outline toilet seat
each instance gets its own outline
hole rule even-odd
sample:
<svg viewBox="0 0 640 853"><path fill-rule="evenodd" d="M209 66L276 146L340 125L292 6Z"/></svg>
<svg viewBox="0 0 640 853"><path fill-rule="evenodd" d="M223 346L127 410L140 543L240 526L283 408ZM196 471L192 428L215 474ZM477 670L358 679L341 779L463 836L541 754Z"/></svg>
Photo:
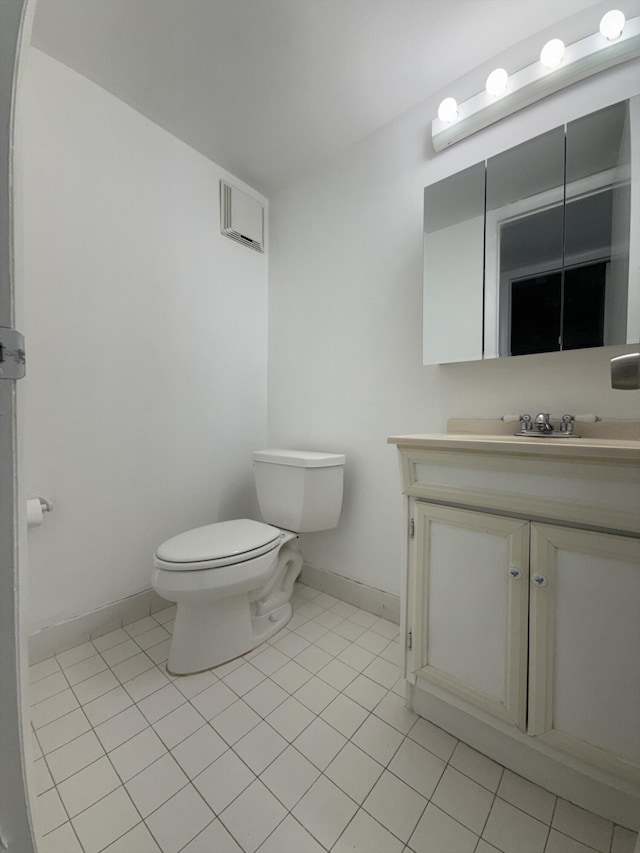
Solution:
<svg viewBox="0 0 640 853"><path fill-rule="evenodd" d="M283 531L270 525L248 519L241 519L225 522L220 522L193 529L169 539L158 548L154 558L155 567L163 570L180 572L219 568L249 561L278 548L284 535Z"/></svg>

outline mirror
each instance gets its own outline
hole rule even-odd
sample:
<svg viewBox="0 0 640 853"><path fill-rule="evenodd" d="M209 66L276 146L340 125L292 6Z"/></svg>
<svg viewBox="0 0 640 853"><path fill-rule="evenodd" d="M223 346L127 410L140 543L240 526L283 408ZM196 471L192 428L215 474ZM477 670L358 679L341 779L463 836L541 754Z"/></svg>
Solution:
<svg viewBox="0 0 640 853"><path fill-rule="evenodd" d="M631 154L630 103L626 101L573 121L425 188L424 281L424 364L433 364L601 346L632 342L637 317L629 318L640 283L630 284L629 241L631 214ZM640 110L640 98L635 98L635 111Z"/></svg>

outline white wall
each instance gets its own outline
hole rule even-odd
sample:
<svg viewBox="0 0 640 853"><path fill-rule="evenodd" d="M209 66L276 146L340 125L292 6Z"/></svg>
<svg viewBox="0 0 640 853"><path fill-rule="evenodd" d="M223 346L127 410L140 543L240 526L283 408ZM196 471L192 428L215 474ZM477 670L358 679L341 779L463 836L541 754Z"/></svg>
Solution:
<svg viewBox="0 0 640 853"><path fill-rule="evenodd" d="M496 417L508 412L595 412L606 417L639 417L639 395L610 390L609 358L629 348L571 352L437 366L422 367L422 187L541 132L640 91L640 68L637 61L565 91L435 156L430 145L430 124L442 96L453 93L471 96L491 68L501 64L499 60L445 92L441 92L271 200L271 225L268 443L343 452L347 455L345 504L337 530L304 536L303 549L308 563L398 595L402 576L402 503L395 448L385 444L388 434L443 432L449 417Z"/></svg>
<svg viewBox="0 0 640 853"><path fill-rule="evenodd" d="M50 497L56 507L43 526L29 530L28 543L31 630L83 613L149 587L153 551L161 541L189 527L255 513L250 451L265 444L266 406L267 258L220 235L218 181L227 173L83 77L32 48L23 100L23 254L28 371L23 387L26 399L26 492Z"/></svg>

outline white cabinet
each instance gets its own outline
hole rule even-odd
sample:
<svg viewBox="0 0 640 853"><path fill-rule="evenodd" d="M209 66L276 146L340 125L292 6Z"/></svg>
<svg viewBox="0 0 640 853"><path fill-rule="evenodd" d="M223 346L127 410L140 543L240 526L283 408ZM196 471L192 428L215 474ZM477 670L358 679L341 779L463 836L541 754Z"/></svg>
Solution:
<svg viewBox="0 0 640 853"><path fill-rule="evenodd" d="M573 801L631 827L640 819L640 441L555 441L446 435L396 437L410 521L404 618L408 637L405 671L412 707L476 748Z"/></svg>

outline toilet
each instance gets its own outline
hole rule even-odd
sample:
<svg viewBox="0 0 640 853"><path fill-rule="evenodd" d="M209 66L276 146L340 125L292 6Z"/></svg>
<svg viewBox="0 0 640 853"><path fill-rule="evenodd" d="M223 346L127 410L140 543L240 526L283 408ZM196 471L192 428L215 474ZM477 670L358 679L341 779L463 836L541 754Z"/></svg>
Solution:
<svg viewBox="0 0 640 853"><path fill-rule="evenodd" d="M302 565L298 534L334 528L338 523L342 502L345 455L296 450L262 450L253 453L254 473L259 506L265 523L246 519L219 522L189 530L166 541L156 550L151 586L162 597L178 605L167 665L170 675L186 675L210 669L244 654L262 643L286 625L292 614L290 598Z"/></svg>

